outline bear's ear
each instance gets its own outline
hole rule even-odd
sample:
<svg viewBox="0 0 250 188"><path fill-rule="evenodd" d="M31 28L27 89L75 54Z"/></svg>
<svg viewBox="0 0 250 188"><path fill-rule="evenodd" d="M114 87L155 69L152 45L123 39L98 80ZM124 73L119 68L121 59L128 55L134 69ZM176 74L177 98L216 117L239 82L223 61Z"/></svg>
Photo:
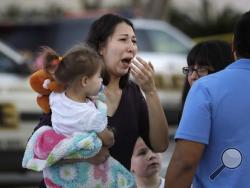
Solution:
<svg viewBox="0 0 250 188"><path fill-rule="evenodd" d="M52 77L46 72L42 69L40 70L39 70L33 73L30 77L30 85L33 90L38 93L43 95L47 95L52 91L48 91L50 90L44 88L43 86L44 82L44 80L48 79L52 79Z"/></svg>

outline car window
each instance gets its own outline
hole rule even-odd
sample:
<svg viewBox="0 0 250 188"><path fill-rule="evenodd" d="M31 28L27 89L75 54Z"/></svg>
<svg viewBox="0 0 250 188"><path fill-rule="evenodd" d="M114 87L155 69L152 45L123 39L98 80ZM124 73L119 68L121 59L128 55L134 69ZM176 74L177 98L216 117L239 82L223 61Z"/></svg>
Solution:
<svg viewBox="0 0 250 188"><path fill-rule="evenodd" d="M5 55L1 52L0 53L0 73L17 73L18 71L18 65L11 59Z"/></svg>
<svg viewBox="0 0 250 188"><path fill-rule="evenodd" d="M159 30L154 30L146 29L148 30L142 29L137 29L136 34L137 35L138 47L140 51L155 52L165 53L169 53L186 54L188 50L188 48L183 44L175 38L167 33Z"/></svg>
<svg viewBox="0 0 250 188"><path fill-rule="evenodd" d="M49 29L50 33L47 45L56 50L59 54L63 54L68 50L74 45L78 44L83 43L87 35L91 22L92 21L87 19L85 20L81 19L79 19L74 20L69 20L56 23L52 24L48 27L48 31Z"/></svg>
<svg viewBox="0 0 250 188"><path fill-rule="evenodd" d="M20 25L4 26L6 25L0 26L0 36L1 40L5 42L5 43L13 48L20 50L18 51L23 51L27 50L33 52L38 50L39 49L37 44L41 45L44 40L45 42L47 38L46 33L47 28L43 25L30 25L26 24L24 25Z"/></svg>
<svg viewBox="0 0 250 188"><path fill-rule="evenodd" d="M38 24L30 24L11 26L0 26L0 38L4 41L9 45L21 51L29 51L33 53L38 51L40 46L49 46L55 50L60 54L64 54L67 50L75 44L82 43L85 39L90 26L93 20L91 19L68 19L48 23ZM188 47L179 40L175 36L164 31L156 28L152 29L146 28L138 28L134 27L136 28L137 41L138 47L140 52L154 52L170 54L186 54L188 51Z"/></svg>
<svg viewBox="0 0 250 188"><path fill-rule="evenodd" d="M25 51L27 50L31 52L37 52L41 46L48 46L52 48L60 54L63 54L70 48L74 45L84 42L91 23L92 23L92 19L67 19L69 20L64 20L47 23L43 23L18 25L8 26L0 26L0 37L4 42L13 47L21 51Z"/></svg>
<svg viewBox="0 0 250 188"><path fill-rule="evenodd" d="M151 43L151 42L148 37L149 37L146 30L140 29L136 29L135 31L137 40L138 50L141 51L153 51L152 47L153 49L153 47Z"/></svg>

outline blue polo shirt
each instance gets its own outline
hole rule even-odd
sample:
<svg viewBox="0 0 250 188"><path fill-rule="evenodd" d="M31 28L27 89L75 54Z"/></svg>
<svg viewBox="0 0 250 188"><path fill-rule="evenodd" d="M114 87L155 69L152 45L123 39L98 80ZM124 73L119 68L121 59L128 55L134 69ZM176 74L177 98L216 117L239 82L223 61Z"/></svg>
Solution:
<svg viewBox="0 0 250 188"><path fill-rule="evenodd" d="M193 188L241 188L250 187L250 126L250 59L239 59L221 71L202 78L195 82L188 95L181 120L174 139L182 139L201 143L206 145L202 158L198 166L193 182Z"/></svg>

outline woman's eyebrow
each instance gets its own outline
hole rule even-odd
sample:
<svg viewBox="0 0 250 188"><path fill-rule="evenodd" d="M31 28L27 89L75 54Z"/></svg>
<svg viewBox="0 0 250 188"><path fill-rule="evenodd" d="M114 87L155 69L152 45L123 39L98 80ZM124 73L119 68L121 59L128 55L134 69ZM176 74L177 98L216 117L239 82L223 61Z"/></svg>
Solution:
<svg viewBox="0 0 250 188"><path fill-rule="evenodd" d="M120 36L129 37L129 34L123 33L117 35ZM132 35L132 38L136 38L136 36L134 35Z"/></svg>

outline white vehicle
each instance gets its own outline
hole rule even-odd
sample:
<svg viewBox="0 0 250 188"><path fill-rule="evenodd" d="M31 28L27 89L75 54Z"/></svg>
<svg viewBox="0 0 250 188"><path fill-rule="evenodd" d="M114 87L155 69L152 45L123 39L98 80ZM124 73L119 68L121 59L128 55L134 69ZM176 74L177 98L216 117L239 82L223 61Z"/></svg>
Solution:
<svg viewBox="0 0 250 188"><path fill-rule="evenodd" d="M139 51L138 56L140 56L144 59L149 61L153 64L155 71L156 75L155 80L161 102L165 109L170 109L175 110L179 107L180 103L181 92L184 81L183 82L184 77L182 73L182 67L186 65L186 55L193 45L192 40L181 32L166 22L154 20L137 19L133 19L132 21L134 25L136 33L138 44Z"/></svg>
<svg viewBox="0 0 250 188"><path fill-rule="evenodd" d="M186 65L186 57L187 53L191 48L193 44L191 39L175 28L163 21L140 19L132 19L137 37L137 42L139 50L138 56L140 56L147 61L151 61L154 66L156 75L155 80L161 102L166 112L169 122L176 123L178 110L180 109L180 99L184 76L182 74L182 67ZM79 19L67 19L45 24L34 24L18 25L11 30L11 27L3 28L5 32L3 36L8 36L9 43L19 49L25 49L33 52L38 50L39 46L43 45L47 45L56 50L60 54L62 54L73 45L84 41L93 19L77 18ZM31 110L33 112L40 112L35 102L34 104L34 92L29 94L29 102L26 98L22 99L22 93L18 92L17 94L20 98L12 102L17 105L18 110L26 112ZM9 92L9 96L5 95L5 97L16 98L11 96ZM7 98L3 98L4 101ZM24 102L26 105L22 105Z"/></svg>
<svg viewBox="0 0 250 188"><path fill-rule="evenodd" d="M156 75L155 80L162 105L163 105L166 111L167 118L170 123L177 121L177 113L179 109L182 86L184 77L181 71L183 66L186 66L186 56L193 44L191 40L179 31L163 21L136 19L132 19L135 29L139 51L138 55L147 61L151 61L154 66ZM21 55L0 41L0 104L5 103L10 103L14 105L20 115L27 114L41 114L41 110L36 103L36 98L37 94L29 87L29 73L26 63ZM37 50L40 45L47 45L53 48L61 54L62 54L74 44L83 41L92 21L84 19L75 19L39 26L37 29L35 25L29 25L27 31L33 31L35 33L25 32L26 25L19 30L15 28L17 32L9 31L3 35L8 36L9 42L17 49ZM15 129L2 129L0 124L0 171L13 171L22 169L21 162L24 148L28 138L33 130L34 126L38 122L38 118L35 122L23 122ZM50 38L46 41L42 40Z"/></svg>
<svg viewBox="0 0 250 188"><path fill-rule="evenodd" d="M36 104L36 93L32 91L29 85L28 75L30 74L30 71L22 56L17 52L5 44L0 40L0 172L7 172L19 170L23 170L21 166L21 162L23 154L23 151L26 145L27 141L33 130L35 123L30 123L20 124L18 116L25 113L29 113L33 111L40 111ZM2 182L0 175L0 187Z"/></svg>
<svg viewBox="0 0 250 188"><path fill-rule="evenodd" d="M31 87L29 86L29 82L28 78L30 71L26 62L25 64L24 58L17 52L5 44L0 40L0 81L1 79L0 86L0 103L11 103L15 106L17 111L20 115L24 114L28 114L34 112L41 113L41 111L38 107L36 103L36 93L32 91Z"/></svg>

